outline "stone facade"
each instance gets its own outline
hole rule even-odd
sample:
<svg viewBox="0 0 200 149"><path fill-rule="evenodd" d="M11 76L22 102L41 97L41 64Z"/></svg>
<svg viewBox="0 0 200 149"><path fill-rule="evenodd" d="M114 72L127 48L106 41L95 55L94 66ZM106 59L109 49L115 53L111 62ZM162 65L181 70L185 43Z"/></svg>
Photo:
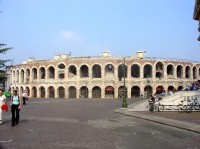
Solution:
<svg viewBox="0 0 200 149"><path fill-rule="evenodd" d="M96 57L72 57L68 55L56 55L52 60L39 60L31 59L19 65L13 66L10 69L10 75L9 79L11 90L17 89L21 95L23 90L27 90L30 97L41 98L120 98L124 92L128 98L138 97L142 95L147 96L153 93L162 91L163 90L167 91L176 89L177 90L182 90L186 85L190 85L195 81L200 80L200 63L187 61L164 59L160 59L137 57L133 57L119 58L110 56L109 52L104 52L102 56ZM124 86L124 75L125 77L125 89Z"/></svg>
<svg viewBox="0 0 200 149"><path fill-rule="evenodd" d="M199 21L199 25L198 30L200 33L200 0L196 0L194 10L193 19ZM197 40L200 41L200 34Z"/></svg>

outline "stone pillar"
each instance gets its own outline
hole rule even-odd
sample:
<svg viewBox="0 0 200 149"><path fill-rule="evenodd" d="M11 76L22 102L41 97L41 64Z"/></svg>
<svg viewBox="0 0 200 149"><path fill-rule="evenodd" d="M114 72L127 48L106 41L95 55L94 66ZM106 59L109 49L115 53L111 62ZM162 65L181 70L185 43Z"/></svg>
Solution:
<svg viewBox="0 0 200 149"><path fill-rule="evenodd" d="M140 68L140 79L144 78L144 67L142 65Z"/></svg>
<svg viewBox="0 0 200 149"><path fill-rule="evenodd" d="M105 85L100 86L102 87L101 90L101 98L105 98Z"/></svg>
<svg viewBox="0 0 200 149"><path fill-rule="evenodd" d="M40 97L41 93L39 88L37 88L37 98L42 98Z"/></svg>
<svg viewBox="0 0 200 149"><path fill-rule="evenodd" d="M88 89L88 98L92 98L92 90L89 86Z"/></svg>
<svg viewBox="0 0 200 149"><path fill-rule="evenodd" d="M127 98L131 98L131 83L127 83Z"/></svg>
<svg viewBox="0 0 200 149"><path fill-rule="evenodd" d="M101 78L104 82L105 78L105 71L104 66L101 66Z"/></svg>
<svg viewBox="0 0 200 149"><path fill-rule="evenodd" d="M68 86L66 86L65 89L65 98L69 98Z"/></svg>
<svg viewBox="0 0 200 149"><path fill-rule="evenodd" d="M45 88L45 98L49 98L49 92L48 88L49 87Z"/></svg>
<svg viewBox="0 0 200 149"><path fill-rule="evenodd" d="M119 80L118 77L118 67L116 66L114 66L114 80L118 81Z"/></svg>
<svg viewBox="0 0 200 149"><path fill-rule="evenodd" d="M80 68L77 68L77 79L80 79Z"/></svg>

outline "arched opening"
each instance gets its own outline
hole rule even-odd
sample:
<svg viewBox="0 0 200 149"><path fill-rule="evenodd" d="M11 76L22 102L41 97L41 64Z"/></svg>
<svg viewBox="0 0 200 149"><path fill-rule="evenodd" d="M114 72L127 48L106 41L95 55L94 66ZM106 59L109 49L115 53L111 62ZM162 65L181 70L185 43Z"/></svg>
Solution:
<svg viewBox="0 0 200 149"><path fill-rule="evenodd" d="M27 69L26 72L26 83L30 83L30 69Z"/></svg>
<svg viewBox="0 0 200 149"><path fill-rule="evenodd" d="M144 96L147 98L149 98L151 94L152 95L153 94L153 90L151 86L150 87L149 85L145 87L144 90Z"/></svg>
<svg viewBox="0 0 200 149"><path fill-rule="evenodd" d="M101 78L101 66L96 64L96 66L95 64L92 68L92 74L93 72L92 77L93 78Z"/></svg>
<svg viewBox="0 0 200 149"><path fill-rule="evenodd" d="M19 89L20 88L16 87L17 93L19 93Z"/></svg>
<svg viewBox="0 0 200 149"><path fill-rule="evenodd" d="M112 78L113 80L114 76L114 66L111 64L107 64L105 67L105 78Z"/></svg>
<svg viewBox="0 0 200 149"><path fill-rule="evenodd" d="M40 96L41 98L45 98L45 89L42 85L39 90L40 90Z"/></svg>
<svg viewBox="0 0 200 149"><path fill-rule="evenodd" d="M55 77L55 68L52 66L51 65L48 69L48 71L49 77L48 75L49 79L54 79Z"/></svg>
<svg viewBox="0 0 200 149"><path fill-rule="evenodd" d="M118 89L118 98L123 98L124 94L125 96L126 98L127 96L127 88L125 87L124 89L124 86L120 86Z"/></svg>
<svg viewBox="0 0 200 149"><path fill-rule="evenodd" d="M183 67L180 65L178 65L177 68L177 78L182 78L183 76Z"/></svg>
<svg viewBox="0 0 200 149"><path fill-rule="evenodd" d="M119 81L123 81L122 77L123 79L124 77L127 78L127 66L123 64L122 64L118 66L118 75Z"/></svg>
<svg viewBox="0 0 200 149"><path fill-rule="evenodd" d="M92 98L101 98L101 88L99 86L95 86L94 88L93 86L92 93Z"/></svg>
<svg viewBox="0 0 200 149"><path fill-rule="evenodd" d="M32 97L37 98L37 89L34 85L34 87L32 87Z"/></svg>
<svg viewBox="0 0 200 149"><path fill-rule="evenodd" d="M161 94L165 92L164 89L164 87L162 86L158 86L156 89L156 94Z"/></svg>
<svg viewBox="0 0 200 149"><path fill-rule="evenodd" d="M76 98L76 93L77 95L76 91L76 88L73 86L71 86L68 88L69 98Z"/></svg>
<svg viewBox="0 0 200 149"><path fill-rule="evenodd" d="M88 88L85 86L84 86L80 88L80 95L81 93L80 97L83 98L88 98Z"/></svg>
<svg viewBox="0 0 200 149"><path fill-rule="evenodd" d="M19 70L17 70L16 73L17 77L16 75L16 82L19 83Z"/></svg>
<svg viewBox="0 0 200 149"><path fill-rule="evenodd" d="M27 88L25 89L28 95L29 97L30 95L30 91L29 87L25 87Z"/></svg>
<svg viewBox="0 0 200 149"><path fill-rule="evenodd" d="M185 73L185 78L191 78L191 71L189 66L186 66Z"/></svg>
<svg viewBox="0 0 200 149"><path fill-rule="evenodd" d="M174 69L173 64L172 66L171 64L167 66L167 75L172 76L174 75Z"/></svg>
<svg viewBox="0 0 200 149"><path fill-rule="evenodd" d="M131 76L134 78L139 78L140 76L140 66L136 64L135 64L131 66Z"/></svg>
<svg viewBox="0 0 200 149"><path fill-rule="evenodd" d="M40 79L45 79L46 73L45 72L45 68L43 67L41 67L39 71L40 71Z"/></svg>
<svg viewBox="0 0 200 149"><path fill-rule="evenodd" d="M193 67L193 79L197 79L197 68L195 67Z"/></svg>
<svg viewBox="0 0 200 149"><path fill-rule="evenodd" d="M50 86L48 89L49 94L49 98L55 98L55 90L53 86Z"/></svg>
<svg viewBox="0 0 200 149"><path fill-rule="evenodd" d="M32 69L33 80L37 79L37 69L35 68Z"/></svg>
<svg viewBox="0 0 200 149"><path fill-rule="evenodd" d="M21 73L21 82L24 83L24 70L22 68Z"/></svg>
<svg viewBox="0 0 200 149"><path fill-rule="evenodd" d="M183 90L183 86L178 86L178 89L176 90L181 91Z"/></svg>
<svg viewBox="0 0 200 149"><path fill-rule="evenodd" d="M176 88L175 90L174 86L169 86L168 89L168 94L171 94L176 92Z"/></svg>
<svg viewBox="0 0 200 149"><path fill-rule="evenodd" d="M22 86L21 85L19 94L21 95L22 94L24 90Z"/></svg>
<svg viewBox="0 0 200 149"><path fill-rule="evenodd" d="M147 63L144 67L144 71L143 69L144 74L144 78L152 78L152 66L148 64Z"/></svg>
<svg viewBox="0 0 200 149"><path fill-rule="evenodd" d="M156 65L156 78L162 79L164 76L164 66L162 62L158 62Z"/></svg>
<svg viewBox="0 0 200 149"><path fill-rule="evenodd" d="M89 71L88 66L84 65L82 65L80 69L80 77L82 78L89 77Z"/></svg>
<svg viewBox="0 0 200 149"><path fill-rule="evenodd" d="M69 78L73 78L77 76L77 71L75 66L73 65L71 65L68 69L68 76Z"/></svg>
<svg viewBox="0 0 200 149"><path fill-rule="evenodd" d="M58 69L65 69L65 65L62 63L58 65Z"/></svg>
<svg viewBox="0 0 200 149"><path fill-rule="evenodd" d="M105 98L114 98L114 88L111 86L107 86L105 89Z"/></svg>
<svg viewBox="0 0 200 149"><path fill-rule="evenodd" d="M141 93L140 92L140 88L137 86L133 86L131 89L131 98L138 97L140 97Z"/></svg>
<svg viewBox="0 0 200 149"><path fill-rule="evenodd" d="M65 91L64 87L60 86L58 89L58 98L65 98Z"/></svg>

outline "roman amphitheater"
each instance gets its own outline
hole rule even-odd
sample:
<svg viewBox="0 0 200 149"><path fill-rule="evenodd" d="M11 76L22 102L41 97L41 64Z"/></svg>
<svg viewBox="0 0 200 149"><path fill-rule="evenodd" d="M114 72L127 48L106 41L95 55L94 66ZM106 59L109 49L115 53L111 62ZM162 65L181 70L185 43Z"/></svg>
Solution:
<svg viewBox="0 0 200 149"><path fill-rule="evenodd" d="M73 57L67 54L55 55L53 59L47 60L38 60L31 58L21 64L9 68L9 79L11 90L17 89L21 95L23 90L27 91L30 97L39 98L113 98L119 98L124 92L128 98L132 98L140 96L148 97L151 93L174 90L181 90L187 86L185 85L190 85L194 82L200 79L200 62L195 62L180 60L144 57L144 51L137 51L136 56L124 57L112 57L109 52L105 51L101 56L95 57L90 56L78 57Z"/></svg>

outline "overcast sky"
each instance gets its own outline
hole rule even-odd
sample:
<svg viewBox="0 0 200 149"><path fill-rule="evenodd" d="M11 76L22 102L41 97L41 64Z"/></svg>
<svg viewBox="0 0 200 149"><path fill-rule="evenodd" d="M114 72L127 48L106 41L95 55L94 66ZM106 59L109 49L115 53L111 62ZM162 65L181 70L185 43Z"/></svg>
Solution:
<svg viewBox="0 0 200 149"><path fill-rule="evenodd" d="M173 58L200 61L200 42L196 41L199 35L198 28L198 22L193 19L193 15L195 0L0 0L0 21L0 43L5 43L10 47L14 48L5 55L1 55L0 59L13 59L14 64L19 64L31 57L38 59L42 58L47 59L52 58L55 54L71 52L72 56L84 56L88 55L93 56L101 55L102 51L109 50L113 56L134 56L137 50L145 50L147 57L154 57Z"/></svg>

